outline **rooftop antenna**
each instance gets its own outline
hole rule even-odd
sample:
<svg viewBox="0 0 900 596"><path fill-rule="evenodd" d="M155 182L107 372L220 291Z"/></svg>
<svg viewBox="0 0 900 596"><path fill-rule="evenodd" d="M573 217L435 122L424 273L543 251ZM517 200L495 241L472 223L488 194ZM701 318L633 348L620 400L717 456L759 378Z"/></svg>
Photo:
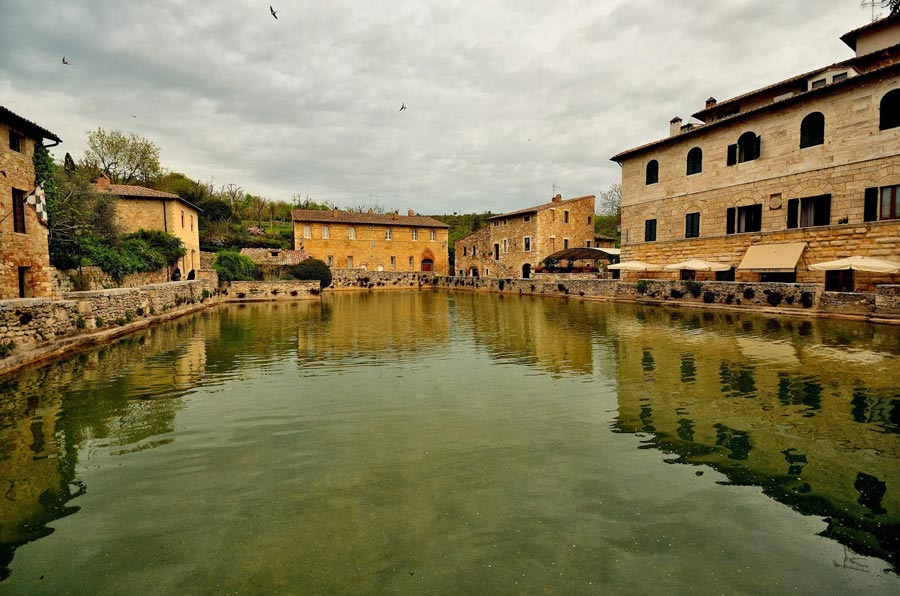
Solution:
<svg viewBox="0 0 900 596"><path fill-rule="evenodd" d="M860 4L861 8L871 8L871 19L873 23L880 18L881 14L875 12L877 8L881 6L882 4L881 0L862 0Z"/></svg>
<svg viewBox="0 0 900 596"><path fill-rule="evenodd" d="M553 183L552 188L552 196L555 197L560 189L555 183Z"/></svg>

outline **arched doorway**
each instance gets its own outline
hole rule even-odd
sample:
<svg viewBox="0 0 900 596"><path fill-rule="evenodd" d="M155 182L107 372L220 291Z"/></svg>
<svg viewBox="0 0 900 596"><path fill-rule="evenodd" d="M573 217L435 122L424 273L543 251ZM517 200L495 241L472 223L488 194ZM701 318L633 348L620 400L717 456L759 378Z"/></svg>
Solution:
<svg viewBox="0 0 900 596"><path fill-rule="evenodd" d="M432 272L434 269L434 254L429 249L425 249L422 253L420 257L420 261L421 265L420 267L421 271L426 272Z"/></svg>
<svg viewBox="0 0 900 596"><path fill-rule="evenodd" d="M469 273L470 277L479 277L479 275L477 267L471 267Z"/></svg>
<svg viewBox="0 0 900 596"><path fill-rule="evenodd" d="M522 270L522 277L525 279L529 279L531 274L531 264L527 263L523 265Z"/></svg>

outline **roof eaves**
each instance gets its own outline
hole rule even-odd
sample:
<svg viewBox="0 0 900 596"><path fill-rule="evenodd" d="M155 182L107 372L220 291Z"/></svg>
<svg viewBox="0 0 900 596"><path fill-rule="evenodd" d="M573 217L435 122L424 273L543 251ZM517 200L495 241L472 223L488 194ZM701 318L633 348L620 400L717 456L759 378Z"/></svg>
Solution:
<svg viewBox="0 0 900 596"><path fill-rule="evenodd" d="M43 127L21 116L0 105L0 121L4 120L8 120L24 128L28 128L33 132L39 133L43 139L49 139L61 144L62 140L57 135Z"/></svg>

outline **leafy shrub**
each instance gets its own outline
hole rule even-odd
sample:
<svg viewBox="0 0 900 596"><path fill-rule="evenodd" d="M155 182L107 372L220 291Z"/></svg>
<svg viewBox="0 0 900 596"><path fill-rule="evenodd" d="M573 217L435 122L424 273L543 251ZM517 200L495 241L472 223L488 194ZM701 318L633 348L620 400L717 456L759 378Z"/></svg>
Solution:
<svg viewBox="0 0 900 596"><path fill-rule="evenodd" d="M75 325L77 329L83 329L86 327L86 323L84 318L80 316L78 317L77 317L75 321Z"/></svg>
<svg viewBox="0 0 900 596"><path fill-rule="evenodd" d="M255 267L254 263L248 257L244 256L237 252L227 251L223 251L218 253L213 267L218 273L220 281L251 281Z"/></svg>
<svg viewBox="0 0 900 596"><path fill-rule="evenodd" d="M291 273L295 279L302 280L319 280L320 284L320 288L324 289L331 285L333 279L331 271L323 261L312 258L307 258L291 268Z"/></svg>
<svg viewBox="0 0 900 596"><path fill-rule="evenodd" d="M679 299L683 298L684 294L684 293L673 287L670 291L670 297L674 299Z"/></svg>
<svg viewBox="0 0 900 596"><path fill-rule="evenodd" d="M649 283L645 280L639 280L636 284L636 290L639 295L643 295L646 294L649 287Z"/></svg>
<svg viewBox="0 0 900 596"><path fill-rule="evenodd" d="M688 292L695 298L699 297L701 293L702 287L701 283L696 281L690 280L684 281L684 285Z"/></svg>
<svg viewBox="0 0 900 596"><path fill-rule="evenodd" d="M715 293L711 291L706 291L703 295L703 302L709 304L715 302Z"/></svg>
<svg viewBox="0 0 900 596"><path fill-rule="evenodd" d="M783 299L783 295L779 292L775 291L770 291L767 296L767 301L771 306L776 307L781 303Z"/></svg>
<svg viewBox="0 0 900 596"><path fill-rule="evenodd" d="M0 343L0 359L5 358L15 349L15 342L11 340L5 343Z"/></svg>
<svg viewBox="0 0 900 596"><path fill-rule="evenodd" d="M97 316L95 319L95 324L97 328L103 327L105 322L102 316Z"/></svg>
<svg viewBox="0 0 900 596"><path fill-rule="evenodd" d="M811 308L813 304L813 297L812 293L808 292L802 292L800 300L801 305L805 308Z"/></svg>

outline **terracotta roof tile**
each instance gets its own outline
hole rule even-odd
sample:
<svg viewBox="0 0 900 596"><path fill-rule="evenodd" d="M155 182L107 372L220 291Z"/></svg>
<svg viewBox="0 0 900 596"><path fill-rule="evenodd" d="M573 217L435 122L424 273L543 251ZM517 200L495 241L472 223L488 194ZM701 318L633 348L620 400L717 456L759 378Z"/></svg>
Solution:
<svg viewBox="0 0 900 596"><path fill-rule="evenodd" d="M182 198L179 195L135 185L130 185L110 184L108 188L102 189L96 188L97 192L102 193L110 194L125 198L133 198L156 199L177 200L198 210L203 211L196 206Z"/></svg>
<svg viewBox="0 0 900 596"><path fill-rule="evenodd" d="M295 209L291 211L293 221L298 222L333 223L340 223L370 225L447 228L451 226L430 217L416 215L408 216L392 213L384 214L351 212L331 210L327 211Z"/></svg>
<svg viewBox="0 0 900 596"><path fill-rule="evenodd" d="M556 206L565 205L574 202L590 198L595 198L592 194L584 196L563 200L559 202L551 202L532 207L527 208L501 214L490 217L487 221L492 221L497 219L501 219L530 213L534 213L548 209Z"/></svg>

